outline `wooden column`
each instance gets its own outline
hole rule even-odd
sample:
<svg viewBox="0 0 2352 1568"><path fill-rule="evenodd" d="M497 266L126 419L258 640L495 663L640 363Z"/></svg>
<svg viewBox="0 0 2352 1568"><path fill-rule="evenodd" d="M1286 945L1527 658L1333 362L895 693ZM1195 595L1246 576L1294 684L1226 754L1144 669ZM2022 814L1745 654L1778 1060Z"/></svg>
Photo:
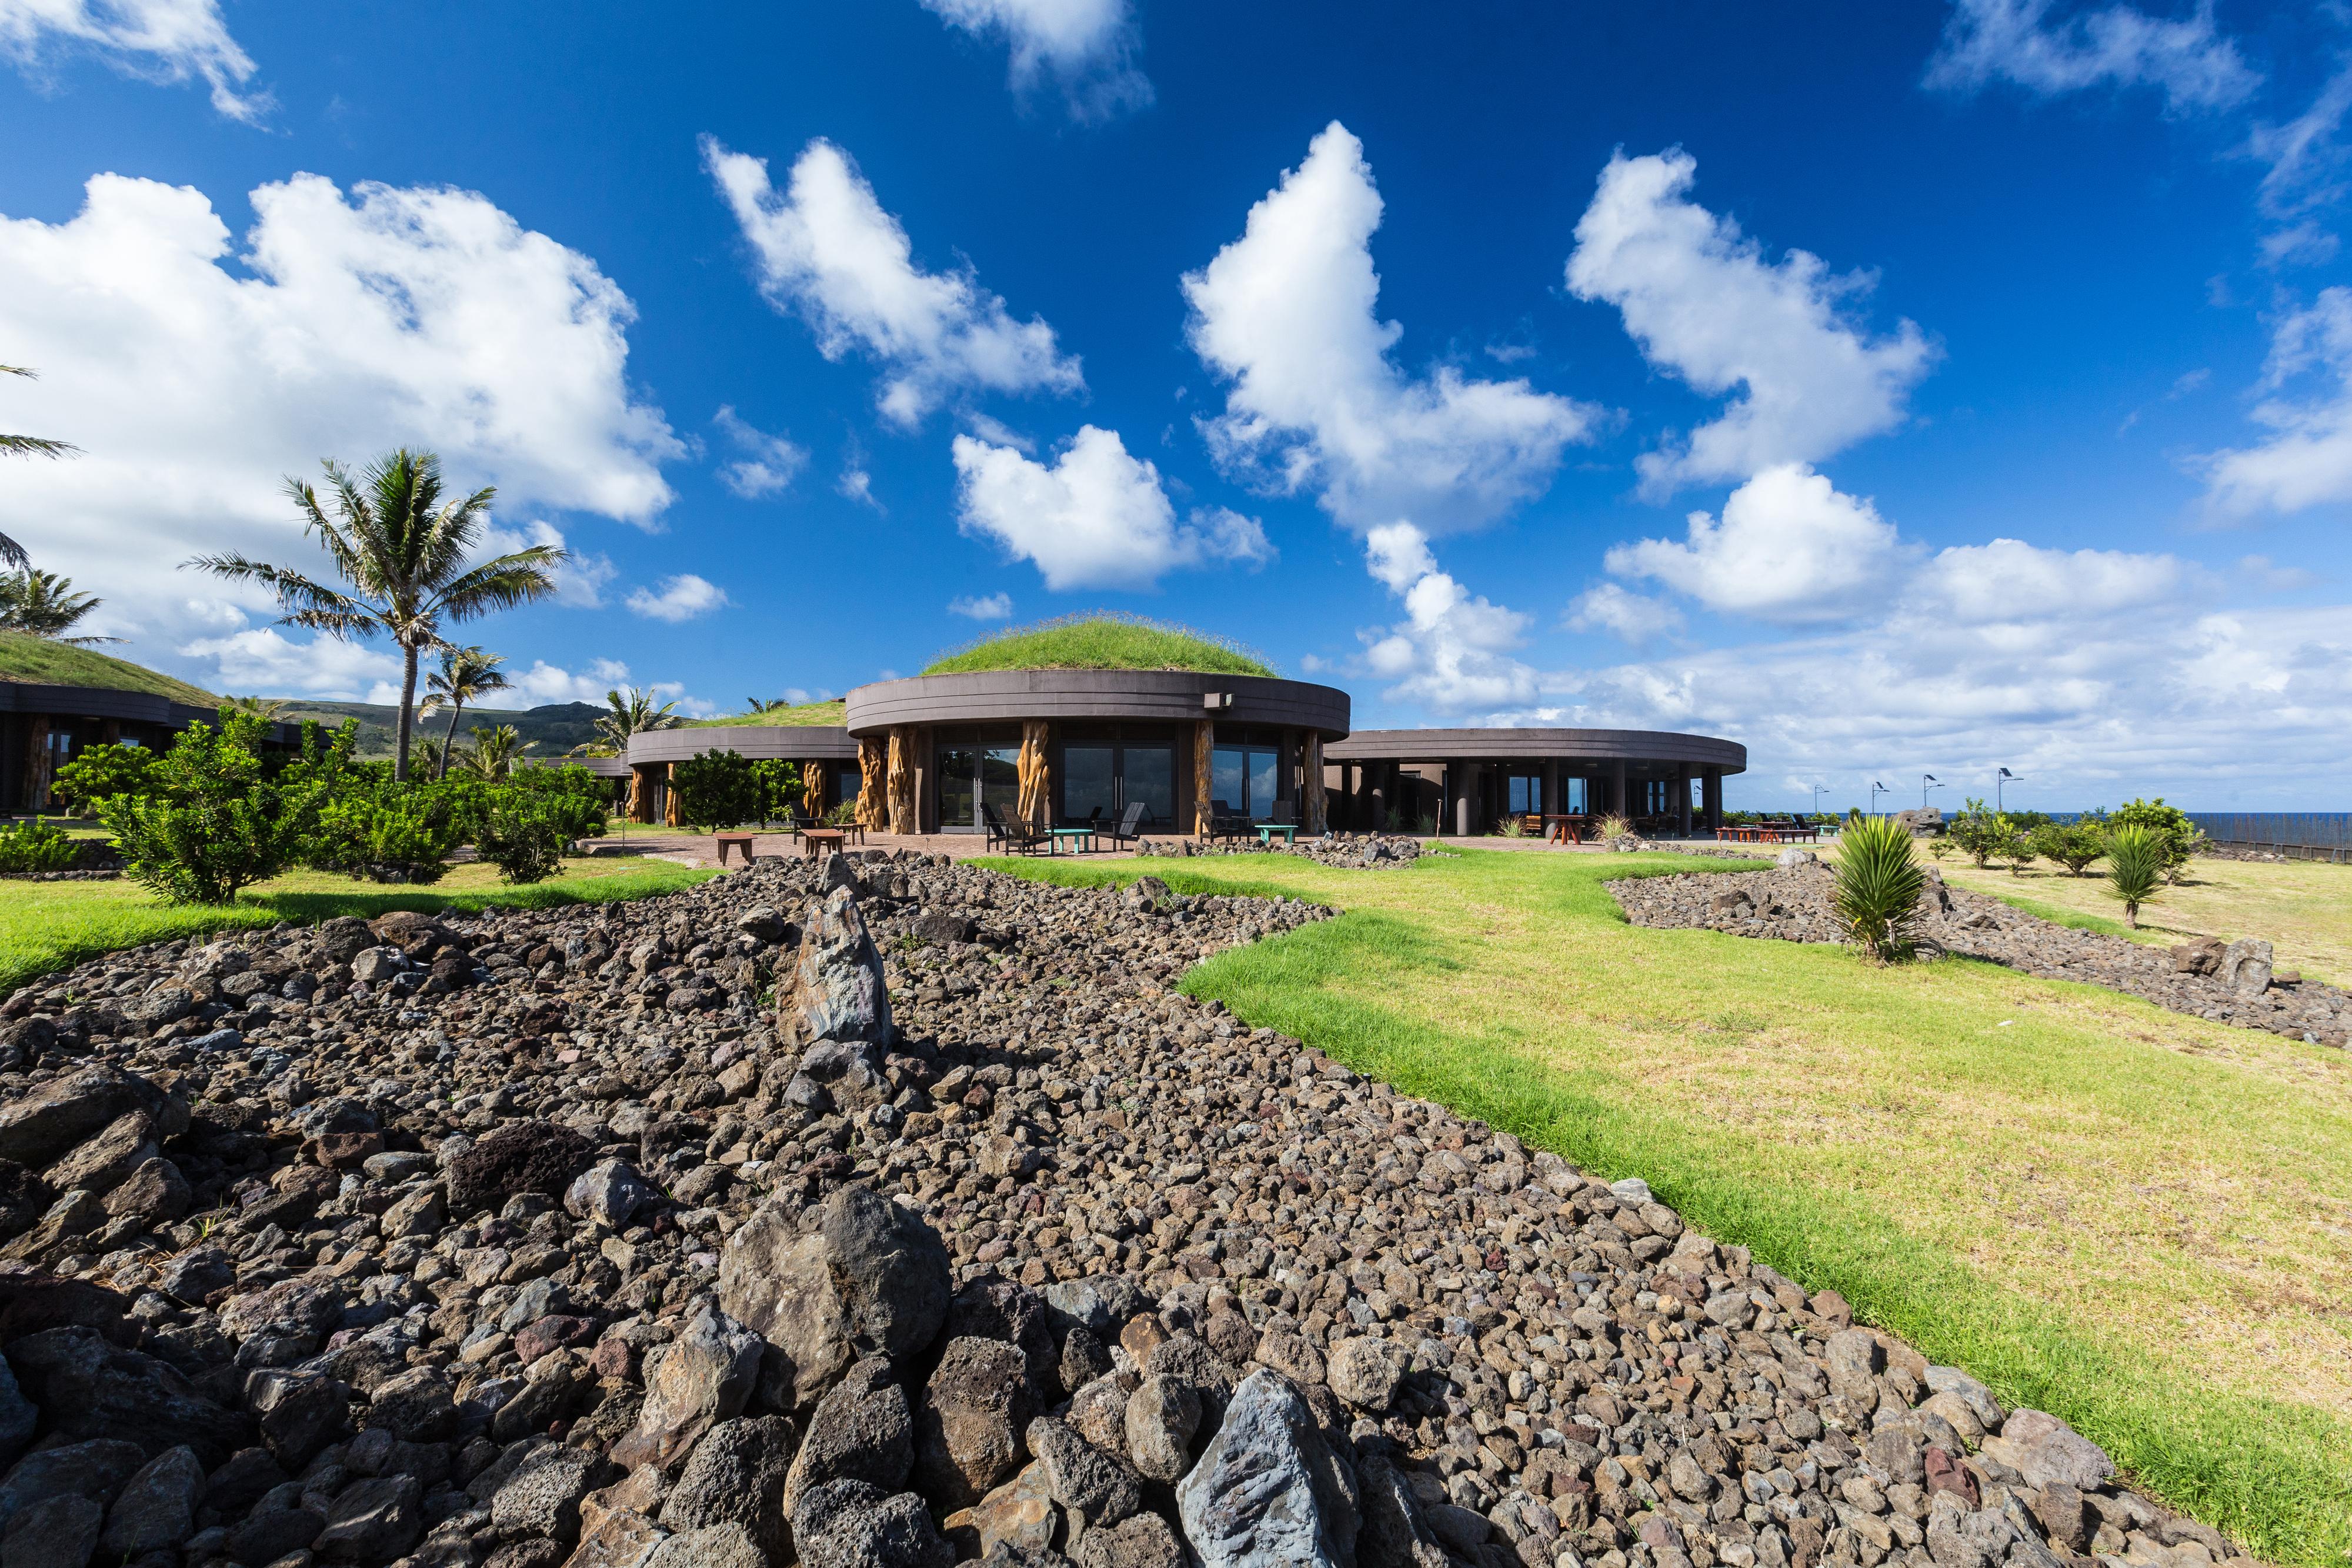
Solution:
<svg viewBox="0 0 2352 1568"><path fill-rule="evenodd" d="M47 805L50 782L48 768L48 753L51 722L47 715L35 715L29 726L25 772L24 797L26 808L37 816Z"/></svg>
<svg viewBox="0 0 2352 1568"><path fill-rule="evenodd" d="M801 795L803 815L812 819L822 819L828 806L824 765L822 762L811 760L800 763L802 785Z"/></svg>
<svg viewBox="0 0 2352 1568"><path fill-rule="evenodd" d="M1201 720L1195 725L1193 768L1194 792L1194 832L1204 838L1212 833L1213 756L1215 727L1213 720Z"/></svg>
<svg viewBox="0 0 2352 1568"><path fill-rule="evenodd" d="M628 820L638 823L650 823L651 817L646 785L647 766L632 765L629 770L625 814Z"/></svg>
<svg viewBox="0 0 2352 1568"><path fill-rule="evenodd" d="M680 812L681 799L675 774L676 763L664 764L664 822L670 826L682 826Z"/></svg>
<svg viewBox="0 0 2352 1568"><path fill-rule="evenodd" d="M1303 742L1303 769L1305 790L1302 829L1310 836L1319 836L1328 830L1328 803L1322 739L1318 731L1309 730Z"/></svg>
<svg viewBox="0 0 2352 1568"><path fill-rule="evenodd" d="M888 831L894 834L912 834L918 831L914 748L915 728L902 725L889 730L887 784L888 805Z"/></svg>
<svg viewBox="0 0 2352 1568"><path fill-rule="evenodd" d="M1053 826L1052 785L1049 754L1051 722L1044 720L1024 720L1017 763L1019 790L1016 808L1019 817L1034 830L1043 831Z"/></svg>
<svg viewBox="0 0 2352 1568"><path fill-rule="evenodd" d="M887 745L883 736L870 736L859 739L860 791L857 808L857 820L860 826L870 831L882 829L887 816Z"/></svg>

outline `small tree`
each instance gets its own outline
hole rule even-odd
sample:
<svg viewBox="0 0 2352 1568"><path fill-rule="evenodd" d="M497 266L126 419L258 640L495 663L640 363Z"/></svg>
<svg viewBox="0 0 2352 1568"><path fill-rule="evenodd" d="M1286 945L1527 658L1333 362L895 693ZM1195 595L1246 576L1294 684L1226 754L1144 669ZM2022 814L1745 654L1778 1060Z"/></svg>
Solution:
<svg viewBox="0 0 2352 1568"><path fill-rule="evenodd" d="M2163 878L2168 882L2177 882L2205 837L2179 808L2168 806L2161 796L2147 802L2137 798L2113 811L2109 819L2114 825L2145 827L2157 836L2163 858Z"/></svg>
<svg viewBox="0 0 2352 1568"><path fill-rule="evenodd" d="M28 566L0 578L0 628L23 632L69 646L85 647L122 640L112 637L73 633L73 628L104 602L90 595L73 592L71 579Z"/></svg>
<svg viewBox="0 0 2352 1568"><path fill-rule="evenodd" d="M2158 897L2164 881L2168 847L2163 833L2140 824L2119 824L2108 834L2105 853L2109 892L2124 903L2126 926L2137 930L2140 905Z"/></svg>
<svg viewBox="0 0 2352 1568"><path fill-rule="evenodd" d="M2032 834L2023 827L2004 820L2006 828L2001 853L2010 862L2011 874L2014 877L2039 857Z"/></svg>
<svg viewBox="0 0 2352 1568"><path fill-rule="evenodd" d="M86 748L57 771L55 792L79 804L87 810L94 809L98 803L112 796L142 794L155 754L143 748L118 742Z"/></svg>
<svg viewBox="0 0 2352 1568"><path fill-rule="evenodd" d="M2033 830L2032 845L2042 857L2066 866L2071 875L2078 876L2105 854L2106 839L2104 828L2096 820L2082 819L2067 824L2050 823Z"/></svg>
<svg viewBox="0 0 2352 1568"><path fill-rule="evenodd" d="M114 795L99 803L99 817L112 833L131 877L172 902L226 903L245 887L278 874L299 859L316 822L317 787L300 780L289 784L266 782L258 748L262 721L243 713L223 712L218 729L194 722L148 771L145 794Z"/></svg>
<svg viewBox="0 0 2352 1568"><path fill-rule="evenodd" d="M476 842L483 858L499 867L504 881L516 884L533 884L561 874L570 837L562 819L562 796L538 796L520 790L504 790L496 795Z"/></svg>
<svg viewBox="0 0 2352 1568"><path fill-rule="evenodd" d="M1877 962L1885 963L1908 956L1913 947L1911 930L1917 918L1917 903L1926 880L1926 870L1916 860L1909 830L1891 818L1866 818L1849 826L1840 836L1832 907L1850 941Z"/></svg>
<svg viewBox="0 0 2352 1568"><path fill-rule="evenodd" d="M76 843L64 830L37 819L0 826L0 873L51 873L72 869L78 857Z"/></svg>
<svg viewBox="0 0 2352 1568"><path fill-rule="evenodd" d="M791 816L802 793L801 769L797 763L778 759L757 759L751 765L760 791L758 818L763 825L778 818Z"/></svg>
<svg viewBox="0 0 2352 1568"><path fill-rule="evenodd" d="M1953 820L1947 833L1953 845L1968 855L1978 869L1987 868L1990 859L2004 854L2011 833L2006 817L1989 811L1980 798L1969 797L1961 814Z"/></svg>
<svg viewBox="0 0 2352 1568"><path fill-rule="evenodd" d="M758 818L761 807L761 788L750 761L732 750L704 752L672 766L671 785L678 794L678 811L680 821L697 827L730 829Z"/></svg>
<svg viewBox="0 0 2352 1568"><path fill-rule="evenodd" d="M529 747L513 725L502 724L491 727L469 726L469 733L474 739L474 746L459 759L461 770L475 779L496 783L509 779L515 771L517 760Z"/></svg>
<svg viewBox="0 0 2352 1568"><path fill-rule="evenodd" d="M455 731L464 707L495 692L511 689L511 682L497 668L504 662L503 656L491 654L478 645L457 647L444 645L438 668L427 675L428 693L417 708L419 719L446 707L450 714L441 751L438 776L446 777L451 765Z"/></svg>

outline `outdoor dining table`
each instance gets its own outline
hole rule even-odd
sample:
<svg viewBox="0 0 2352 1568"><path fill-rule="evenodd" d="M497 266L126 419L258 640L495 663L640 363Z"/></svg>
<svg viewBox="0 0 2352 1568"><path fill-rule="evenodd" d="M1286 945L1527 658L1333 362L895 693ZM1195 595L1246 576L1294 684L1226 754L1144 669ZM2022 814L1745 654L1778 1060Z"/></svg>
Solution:
<svg viewBox="0 0 2352 1568"><path fill-rule="evenodd" d="M1090 825L1074 826L1055 827L1049 830L1052 840L1052 852L1058 853L1064 841L1070 841L1072 853L1091 852L1097 848L1097 828Z"/></svg>
<svg viewBox="0 0 2352 1568"><path fill-rule="evenodd" d="M839 852L846 837L841 828L803 828L800 837L803 842L804 857L813 859L821 858L825 851Z"/></svg>
<svg viewBox="0 0 2352 1568"><path fill-rule="evenodd" d="M1580 834L1589 819L1581 815L1547 815L1542 819L1549 829L1549 840L1554 843L1581 846Z"/></svg>

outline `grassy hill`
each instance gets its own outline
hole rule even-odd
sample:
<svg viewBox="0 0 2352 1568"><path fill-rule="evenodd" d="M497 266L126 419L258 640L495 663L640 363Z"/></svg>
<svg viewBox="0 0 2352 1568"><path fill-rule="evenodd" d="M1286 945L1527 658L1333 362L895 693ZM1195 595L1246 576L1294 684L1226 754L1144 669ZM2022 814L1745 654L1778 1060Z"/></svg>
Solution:
<svg viewBox="0 0 2352 1568"><path fill-rule="evenodd" d="M217 708L222 699L194 686L121 658L19 632L0 631L0 680L37 684L82 686L145 692L201 708Z"/></svg>
<svg viewBox="0 0 2352 1568"><path fill-rule="evenodd" d="M511 724L529 747L528 755L543 758L561 755L593 737L594 719L605 710L601 706L583 703L545 705L526 710L467 708L458 717L457 739L461 747L467 743L470 728ZM288 723L315 719L331 731L350 716L360 721L359 753L363 756L390 756L394 749L398 710L396 705L294 699L287 701L278 717ZM445 710L417 721L414 735L437 747L449 721Z"/></svg>
<svg viewBox="0 0 2352 1568"><path fill-rule="evenodd" d="M1235 641L1181 626L1116 612L1092 612L1066 616L999 632L935 658L919 672L926 675L991 670L1063 668L1184 670L1270 677L1276 670L1253 650Z"/></svg>

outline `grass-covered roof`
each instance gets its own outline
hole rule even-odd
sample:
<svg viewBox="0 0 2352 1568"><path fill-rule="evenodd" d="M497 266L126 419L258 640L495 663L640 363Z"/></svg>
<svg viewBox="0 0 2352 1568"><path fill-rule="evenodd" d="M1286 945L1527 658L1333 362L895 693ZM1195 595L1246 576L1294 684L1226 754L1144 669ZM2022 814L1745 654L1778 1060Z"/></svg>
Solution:
<svg viewBox="0 0 2352 1568"><path fill-rule="evenodd" d="M1023 669L1108 669L1177 670L1269 677L1276 671L1255 651L1235 641L1179 625L1114 612L1089 612L1003 630L939 657L922 668L922 675Z"/></svg>
<svg viewBox="0 0 2352 1568"><path fill-rule="evenodd" d="M42 685L78 686L149 693L196 707L217 708L221 699L198 688L129 661L87 648L74 647L26 633L0 630L0 680Z"/></svg>
<svg viewBox="0 0 2352 1568"><path fill-rule="evenodd" d="M798 704L780 704L755 711L701 721L689 721L686 727L737 727L758 726L798 727L837 727L845 724L845 702L839 699Z"/></svg>

